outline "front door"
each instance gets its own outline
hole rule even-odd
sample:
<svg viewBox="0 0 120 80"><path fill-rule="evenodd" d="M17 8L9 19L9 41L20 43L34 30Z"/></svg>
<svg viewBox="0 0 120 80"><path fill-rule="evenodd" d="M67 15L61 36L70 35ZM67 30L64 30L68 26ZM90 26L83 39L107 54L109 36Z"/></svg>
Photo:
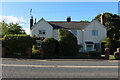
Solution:
<svg viewBox="0 0 120 80"><path fill-rule="evenodd" d="M93 47L93 45L87 45L87 52L92 51Z"/></svg>

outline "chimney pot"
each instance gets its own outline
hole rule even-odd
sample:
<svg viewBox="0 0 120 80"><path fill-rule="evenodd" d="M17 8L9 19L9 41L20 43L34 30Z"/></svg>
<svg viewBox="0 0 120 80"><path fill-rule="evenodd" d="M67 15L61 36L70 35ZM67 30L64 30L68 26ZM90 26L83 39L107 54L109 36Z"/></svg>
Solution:
<svg viewBox="0 0 120 80"><path fill-rule="evenodd" d="M71 16L68 16L67 18L67 22L71 22Z"/></svg>

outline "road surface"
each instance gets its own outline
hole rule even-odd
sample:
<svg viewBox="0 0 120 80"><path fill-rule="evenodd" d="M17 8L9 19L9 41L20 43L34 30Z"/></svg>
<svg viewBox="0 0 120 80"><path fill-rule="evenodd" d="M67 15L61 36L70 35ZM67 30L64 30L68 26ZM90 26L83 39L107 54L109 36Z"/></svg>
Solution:
<svg viewBox="0 0 120 80"><path fill-rule="evenodd" d="M1 63L2 69L2 77L5 78L118 78L118 61L116 60L111 61L107 60L78 60L80 59L68 60L63 59L59 60L55 59L56 60L42 60L22 59L2 59L2 65Z"/></svg>

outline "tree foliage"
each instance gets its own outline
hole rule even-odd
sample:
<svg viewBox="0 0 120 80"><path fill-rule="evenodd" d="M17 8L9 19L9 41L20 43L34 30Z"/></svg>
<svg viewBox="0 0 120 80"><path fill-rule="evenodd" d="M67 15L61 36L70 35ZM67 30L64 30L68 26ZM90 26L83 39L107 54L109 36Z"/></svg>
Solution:
<svg viewBox="0 0 120 80"><path fill-rule="evenodd" d="M24 30L23 30L21 26L20 27L18 23L13 24L15 23L11 23L7 24L5 21L1 21L3 22L0 24L0 26L2 29L2 38L4 35L11 34L26 34Z"/></svg>
<svg viewBox="0 0 120 80"><path fill-rule="evenodd" d="M59 34L59 43L61 54L64 56L75 56L78 51L77 40L77 38L70 32L64 29L60 29L58 30Z"/></svg>
<svg viewBox="0 0 120 80"><path fill-rule="evenodd" d="M105 25L107 29L107 37L111 38L109 39L114 39L119 40L120 38L120 16L116 14L109 13L105 13L103 14L104 16L105 21L104 19L105 23ZM100 14L99 14L94 18L97 19L100 21L101 20L100 16L102 15Z"/></svg>

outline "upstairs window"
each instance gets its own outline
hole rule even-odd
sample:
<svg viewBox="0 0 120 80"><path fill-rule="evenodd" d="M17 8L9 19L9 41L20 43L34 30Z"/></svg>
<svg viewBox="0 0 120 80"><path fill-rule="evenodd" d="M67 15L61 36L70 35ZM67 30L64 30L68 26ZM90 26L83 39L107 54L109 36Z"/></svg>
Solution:
<svg viewBox="0 0 120 80"><path fill-rule="evenodd" d="M98 30L92 30L92 36L98 36Z"/></svg>
<svg viewBox="0 0 120 80"><path fill-rule="evenodd" d="M43 35L47 34L45 32L45 30L39 30L39 34Z"/></svg>

